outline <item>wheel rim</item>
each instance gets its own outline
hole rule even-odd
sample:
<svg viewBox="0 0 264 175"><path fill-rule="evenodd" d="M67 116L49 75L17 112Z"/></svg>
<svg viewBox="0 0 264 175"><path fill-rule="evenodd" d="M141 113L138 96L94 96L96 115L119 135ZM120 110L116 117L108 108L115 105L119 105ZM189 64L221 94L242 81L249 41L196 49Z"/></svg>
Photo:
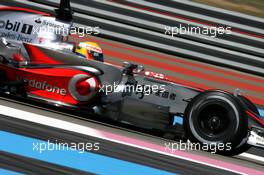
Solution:
<svg viewBox="0 0 264 175"><path fill-rule="evenodd" d="M222 140L227 138L234 130L234 126L232 125L233 119L232 115L234 115L234 113L231 108L222 104L209 104L204 106L199 110L200 112L194 118L194 120L195 126L194 124L195 129L200 136L205 139L209 141L221 142Z"/></svg>

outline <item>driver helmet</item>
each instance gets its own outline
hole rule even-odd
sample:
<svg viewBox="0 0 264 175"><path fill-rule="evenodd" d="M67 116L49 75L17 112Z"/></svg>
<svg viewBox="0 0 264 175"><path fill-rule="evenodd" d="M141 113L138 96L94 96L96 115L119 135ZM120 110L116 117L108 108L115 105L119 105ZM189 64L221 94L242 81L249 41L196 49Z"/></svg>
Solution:
<svg viewBox="0 0 264 175"><path fill-rule="evenodd" d="M86 58L84 59L93 60L91 59L103 62L104 61L103 54L102 50L97 43L91 42L80 42L75 49L75 53L81 57Z"/></svg>

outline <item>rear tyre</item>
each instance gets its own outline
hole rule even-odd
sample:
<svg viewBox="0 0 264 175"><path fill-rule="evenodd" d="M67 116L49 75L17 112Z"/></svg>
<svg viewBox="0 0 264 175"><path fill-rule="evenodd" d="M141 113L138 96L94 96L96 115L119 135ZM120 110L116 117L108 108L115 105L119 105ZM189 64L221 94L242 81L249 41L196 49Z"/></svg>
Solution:
<svg viewBox="0 0 264 175"><path fill-rule="evenodd" d="M207 91L195 97L190 103L186 109L185 114L186 117L184 122L187 134L191 141L200 143L202 145L208 145L208 151L215 152L222 154L237 154L237 152L234 152L238 145L240 145L244 139L247 135L248 121L244 113L243 107L237 97L233 96L233 95L226 92L220 91Z"/></svg>

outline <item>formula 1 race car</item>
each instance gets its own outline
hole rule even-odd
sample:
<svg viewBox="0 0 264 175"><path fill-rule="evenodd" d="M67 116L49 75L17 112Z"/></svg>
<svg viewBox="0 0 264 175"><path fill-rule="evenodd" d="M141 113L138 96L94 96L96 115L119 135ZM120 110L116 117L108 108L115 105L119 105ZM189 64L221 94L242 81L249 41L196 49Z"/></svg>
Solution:
<svg viewBox="0 0 264 175"><path fill-rule="evenodd" d="M219 90L214 90L206 91L185 86L167 81L164 77L154 73L145 72L143 66L127 63L121 68L113 65L92 60L77 59L75 54L27 43L23 43L23 48L27 53L27 55L22 55L21 48L4 39L1 39L0 46L0 71L1 75L0 86L0 91L5 93L43 102L66 108L70 108L100 115L113 120L124 123L147 129L151 129L166 133L170 133L178 137L185 137L197 142L204 144L229 144L230 149L226 150L231 154L237 154L244 151L251 145L263 147L264 122L260 119L257 108L248 100L236 91L234 94ZM175 116L180 117L184 123L175 123Z"/></svg>
<svg viewBox="0 0 264 175"><path fill-rule="evenodd" d="M251 145L264 148L264 121L260 118L257 108L237 91L231 93L220 90L211 90L207 91L186 86L168 81L164 75L144 70L143 66L125 62L122 68L102 62L102 54L99 48L94 48L94 52L99 51L94 55L99 57L99 61L84 59L80 59L79 55L83 52L81 47L87 47L88 43L80 44L78 48L80 54L71 51L67 51L68 43L58 42L53 37L52 42L44 42L43 38L38 35L33 35L33 28L39 24L67 28L71 25L64 22L62 23L39 12L17 8L19 15L26 15L26 21L17 21L16 16L18 12L10 13L16 8L5 8L5 13L3 13L0 22L0 92L54 105L58 107L84 111L91 115L96 114L109 119L149 130L153 130L171 135L176 138L185 138L197 143L217 146L221 144L227 147L223 150L218 147L219 153L232 154L238 154L246 150ZM59 20L71 20L71 11L58 10ZM61 45L66 46L61 49ZM55 43L56 47L51 44Z"/></svg>

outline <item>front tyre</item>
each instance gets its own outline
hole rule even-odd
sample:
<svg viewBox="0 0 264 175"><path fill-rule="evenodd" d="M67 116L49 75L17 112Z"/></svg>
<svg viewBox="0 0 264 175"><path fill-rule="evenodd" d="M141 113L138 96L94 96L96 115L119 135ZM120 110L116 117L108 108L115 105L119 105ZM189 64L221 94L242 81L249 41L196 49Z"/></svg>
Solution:
<svg viewBox="0 0 264 175"><path fill-rule="evenodd" d="M207 91L200 94L193 99L190 103L186 109L185 114L186 117L184 122L185 124L186 133L192 142L198 142L202 145L209 145L209 150L205 151L212 151L211 145L215 146L213 150L221 154L232 154L233 151L236 155L238 153L234 151L247 135L248 121L245 116L243 108L239 100L233 95L223 91Z"/></svg>

